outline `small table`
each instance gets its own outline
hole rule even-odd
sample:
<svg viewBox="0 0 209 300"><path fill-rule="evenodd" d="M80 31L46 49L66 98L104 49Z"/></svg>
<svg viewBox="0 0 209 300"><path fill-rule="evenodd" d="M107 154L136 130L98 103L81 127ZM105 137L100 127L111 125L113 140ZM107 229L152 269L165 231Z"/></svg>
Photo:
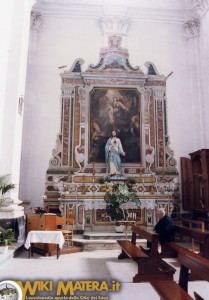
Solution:
<svg viewBox="0 0 209 300"><path fill-rule="evenodd" d="M57 259L59 258L60 254L60 250L63 246L65 241L63 234L61 231L30 231L27 236L27 238L24 245L26 249L29 249L29 259L31 256L32 253L33 255L33 243L45 243L56 244L57 246Z"/></svg>
<svg viewBox="0 0 209 300"><path fill-rule="evenodd" d="M124 225L125 226L125 230L126 240L127 238L127 227L135 224L136 222L137 221L124 220L122 221L116 221L116 224L119 225Z"/></svg>

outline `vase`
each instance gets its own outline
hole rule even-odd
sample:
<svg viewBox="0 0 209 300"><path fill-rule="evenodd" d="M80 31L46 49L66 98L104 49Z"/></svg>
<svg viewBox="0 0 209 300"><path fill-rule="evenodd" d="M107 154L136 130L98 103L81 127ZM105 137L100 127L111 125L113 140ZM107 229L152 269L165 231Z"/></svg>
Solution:
<svg viewBox="0 0 209 300"><path fill-rule="evenodd" d="M0 245L0 254L6 254L8 251L8 245Z"/></svg>
<svg viewBox="0 0 209 300"><path fill-rule="evenodd" d="M123 233L124 231L125 226L123 225L116 225L115 228L116 232L119 233Z"/></svg>

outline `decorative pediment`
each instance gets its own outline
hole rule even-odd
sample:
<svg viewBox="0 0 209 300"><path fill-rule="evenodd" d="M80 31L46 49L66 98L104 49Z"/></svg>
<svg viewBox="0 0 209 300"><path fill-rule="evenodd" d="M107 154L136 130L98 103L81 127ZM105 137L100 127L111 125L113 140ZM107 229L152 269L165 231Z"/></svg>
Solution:
<svg viewBox="0 0 209 300"><path fill-rule="evenodd" d="M143 73L138 66L134 68L129 62L129 57L128 50L122 47L121 45L122 37L120 36L109 36L108 39L108 47L104 48L101 48L100 53L100 59L98 64L97 65L93 65L91 64L88 68L87 73L88 71L97 70L107 70L137 71L143 74Z"/></svg>

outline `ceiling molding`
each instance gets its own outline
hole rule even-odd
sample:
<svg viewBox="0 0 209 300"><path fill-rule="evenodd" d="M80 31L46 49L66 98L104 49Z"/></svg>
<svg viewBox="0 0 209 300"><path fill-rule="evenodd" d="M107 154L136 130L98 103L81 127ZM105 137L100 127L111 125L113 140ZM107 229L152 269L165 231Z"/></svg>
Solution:
<svg viewBox="0 0 209 300"><path fill-rule="evenodd" d="M163 0L147 1L143 0L139 1L130 0L130 1L125 0L121 1L115 0L96 0L37 0L37 4L35 4L33 9L39 11L43 16L64 17L96 19L103 17L124 17L129 18L134 21L146 20L151 21L174 22L178 22L182 23L187 19L188 13L188 9L182 0L174 1L161 1ZM113 1L114 5L109 4ZM190 2L193 0L185 0Z"/></svg>

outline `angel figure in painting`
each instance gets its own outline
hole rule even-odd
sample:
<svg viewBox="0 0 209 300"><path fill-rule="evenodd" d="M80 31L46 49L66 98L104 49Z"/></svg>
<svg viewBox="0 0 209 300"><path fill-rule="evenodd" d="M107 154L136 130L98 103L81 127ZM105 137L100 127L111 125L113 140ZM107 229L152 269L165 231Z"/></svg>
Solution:
<svg viewBox="0 0 209 300"><path fill-rule="evenodd" d="M120 155L124 155L125 157L125 151L124 153L123 148L120 139L116 137L116 132L114 129L112 132L112 137L108 139L108 140L105 147L105 158L107 166L110 171L110 175L116 175L121 174L121 168L122 170L121 161Z"/></svg>

